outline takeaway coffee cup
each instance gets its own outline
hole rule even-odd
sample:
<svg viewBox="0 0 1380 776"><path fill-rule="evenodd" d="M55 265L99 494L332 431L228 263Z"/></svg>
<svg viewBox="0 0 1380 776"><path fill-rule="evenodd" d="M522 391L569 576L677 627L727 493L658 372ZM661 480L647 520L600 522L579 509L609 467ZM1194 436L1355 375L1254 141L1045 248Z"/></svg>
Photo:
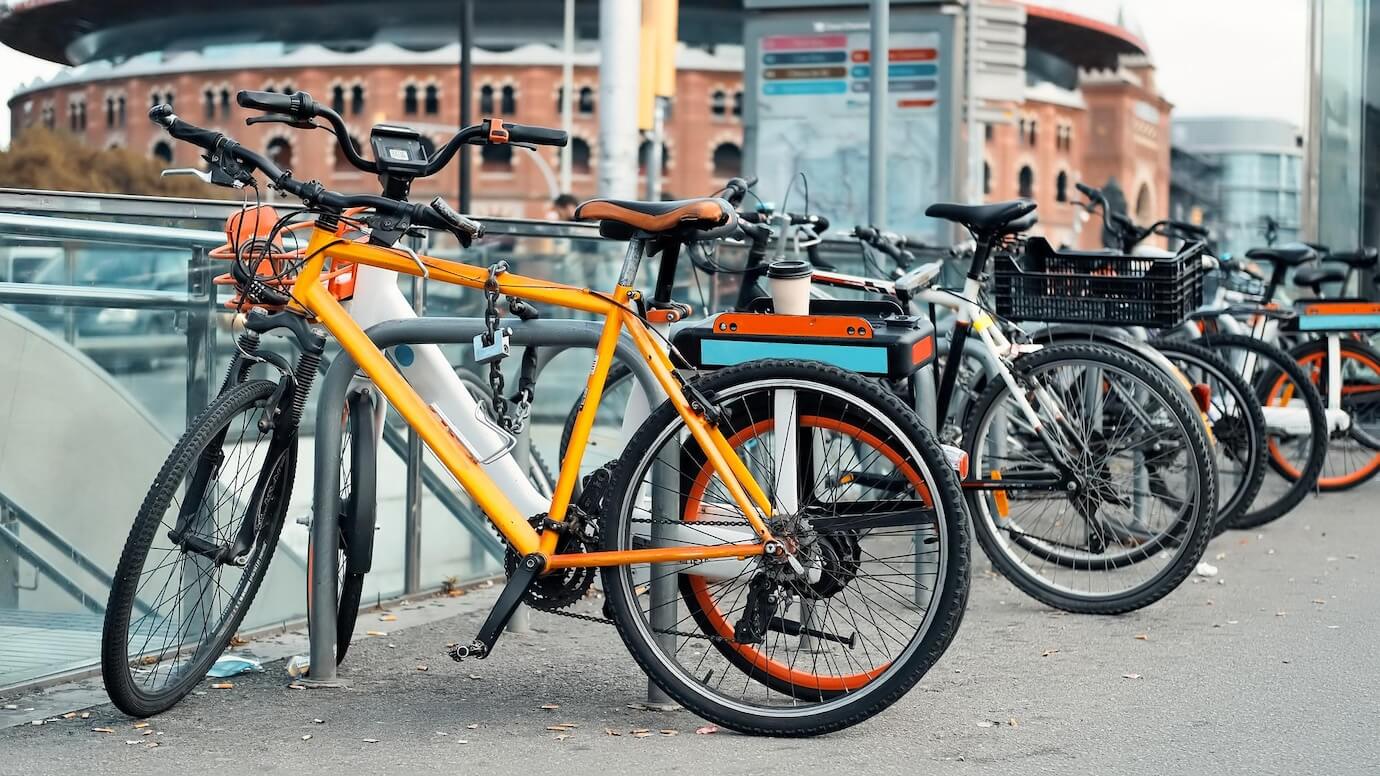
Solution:
<svg viewBox="0 0 1380 776"><path fill-rule="evenodd" d="M776 260L768 266L767 277L774 310L777 314L792 315L808 315L812 269L808 261L799 259Z"/></svg>

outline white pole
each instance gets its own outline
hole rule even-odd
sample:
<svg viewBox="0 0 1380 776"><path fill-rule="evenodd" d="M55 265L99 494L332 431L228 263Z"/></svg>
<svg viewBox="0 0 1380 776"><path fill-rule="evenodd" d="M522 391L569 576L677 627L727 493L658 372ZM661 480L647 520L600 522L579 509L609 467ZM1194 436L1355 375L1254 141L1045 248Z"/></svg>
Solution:
<svg viewBox="0 0 1380 776"><path fill-rule="evenodd" d="M870 17L870 60L871 64L870 93L869 150L869 223L879 227L885 227L887 216L887 185L886 181L887 163L887 125L889 102L888 94L889 58L889 0L871 0Z"/></svg>
<svg viewBox="0 0 1380 776"><path fill-rule="evenodd" d="M572 109L573 99L574 17L574 0L564 0L564 58L562 70L562 101L561 108L562 128L568 136L572 133L573 123ZM559 188L561 193L569 193L572 189L572 146L568 144L560 152Z"/></svg>
<svg viewBox="0 0 1380 776"><path fill-rule="evenodd" d="M639 55L641 36L641 0L600 0L600 83L598 111L599 115L599 196L634 199L637 195L638 103Z"/></svg>
<svg viewBox="0 0 1380 776"><path fill-rule="evenodd" d="M985 146L985 137L979 138L978 133L976 84L977 78L977 30L980 0L968 0L965 17L966 36L965 85L967 167L967 202L980 203L984 200L983 183L983 162Z"/></svg>

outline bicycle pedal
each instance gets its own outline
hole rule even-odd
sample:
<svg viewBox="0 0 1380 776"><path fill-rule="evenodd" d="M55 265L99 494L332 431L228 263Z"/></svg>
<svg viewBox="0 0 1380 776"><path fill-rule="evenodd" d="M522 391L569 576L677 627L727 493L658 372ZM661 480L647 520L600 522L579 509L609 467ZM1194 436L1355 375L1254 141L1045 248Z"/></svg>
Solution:
<svg viewBox="0 0 1380 776"><path fill-rule="evenodd" d="M456 662L461 662L467 658L482 659L487 657L488 651L484 644L477 640L465 645L457 644L451 645L448 649L448 655Z"/></svg>

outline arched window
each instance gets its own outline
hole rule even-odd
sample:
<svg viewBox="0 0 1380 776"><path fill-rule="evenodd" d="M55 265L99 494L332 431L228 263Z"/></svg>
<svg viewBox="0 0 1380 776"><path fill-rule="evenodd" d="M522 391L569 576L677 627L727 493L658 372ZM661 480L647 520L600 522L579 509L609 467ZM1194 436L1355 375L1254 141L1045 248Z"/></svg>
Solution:
<svg viewBox="0 0 1380 776"><path fill-rule="evenodd" d="M440 112L439 103L439 92L438 87L434 84L428 84L425 90L424 105L425 114L430 115L436 115Z"/></svg>
<svg viewBox="0 0 1380 776"><path fill-rule="evenodd" d="M167 104L171 108L175 107L174 93L170 92L166 92L164 96L163 102Z"/></svg>
<svg viewBox="0 0 1380 776"><path fill-rule="evenodd" d="M160 140L153 146L152 153L154 158L168 164L173 163L173 150L170 144L166 141Z"/></svg>
<svg viewBox="0 0 1380 776"><path fill-rule="evenodd" d="M713 175L717 178L730 178L740 175L742 170L742 156L741 149L737 144L726 142L718 145L712 153Z"/></svg>
<svg viewBox="0 0 1380 776"><path fill-rule="evenodd" d="M739 118L742 114L743 108L743 92L740 90L735 92L734 91L732 103L732 115Z"/></svg>
<svg viewBox="0 0 1380 776"><path fill-rule="evenodd" d="M1066 171L1060 171L1056 179L1056 200L1059 202L1068 202L1067 190L1068 182L1068 177Z"/></svg>
<svg viewBox="0 0 1380 776"><path fill-rule="evenodd" d="M589 145L584 139L576 137L571 139L570 145L571 171L576 174L589 174L591 170L591 150Z"/></svg>
<svg viewBox="0 0 1380 776"><path fill-rule="evenodd" d="M289 83L284 83L282 90L282 94L292 94L296 91L294 87Z"/></svg>
<svg viewBox="0 0 1380 776"><path fill-rule="evenodd" d="M107 95L106 102L106 124L107 128L115 127L115 102L113 97Z"/></svg>
<svg viewBox="0 0 1380 776"><path fill-rule="evenodd" d="M1147 184L1142 184L1138 191L1135 205L1136 221L1143 223L1149 223L1154 221L1153 205L1150 191Z"/></svg>
<svg viewBox="0 0 1380 776"><path fill-rule="evenodd" d="M345 111L345 88L341 85L337 84L332 87L331 94L331 108L337 113L344 115Z"/></svg>
<svg viewBox="0 0 1380 776"><path fill-rule="evenodd" d="M645 175L647 158L651 145L650 141L645 140L639 145L638 152L638 169L640 175ZM663 143L662 147L661 162L662 174L665 175L669 165L669 147Z"/></svg>
<svg viewBox="0 0 1380 776"><path fill-rule="evenodd" d="M563 86L557 88L555 107L555 111L557 115L563 115L564 103L564 97L565 95Z"/></svg>
<svg viewBox="0 0 1380 776"><path fill-rule="evenodd" d="M407 84L404 89L403 109L405 114L410 115L415 115L418 111L418 91L416 86L412 84Z"/></svg>
<svg viewBox="0 0 1380 776"><path fill-rule="evenodd" d="M990 164L984 160L983 167L983 191L984 195L990 195L992 191L991 170Z"/></svg>
<svg viewBox="0 0 1380 776"><path fill-rule="evenodd" d="M347 172L356 172L357 168L354 167L341 149L339 143L332 143L331 146L334 150L333 155L333 167L336 173ZM347 136L356 149L362 147L359 139L352 135Z"/></svg>
<svg viewBox="0 0 1380 776"><path fill-rule="evenodd" d="M1029 198L1033 197L1034 179L1033 169L1029 166L1023 166L1020 170L1018 176L1018 196L1025 198Z"/></svg>
<svg viewBox="0 0 1380 776"><path fill-rule="evenodd" d="M219 96L220 110L222 118L228 118L231 112L230 93L228 88L222 87L219 92Z"/></svg>
<svg viewBox="0 0 1380 776"><path fill-rule="evenodd" d="M481 170L495 172L504 172L512 170L512 146L506 143L494 145L488 144L481 146L480 152L481 162Z"/></svg>
<svg viewBox="0 0 1380 776"><path fill-rule="evenodd" d="M351 89L351 104L350 109L352 115L359 115L363 113L365 109L365 93L363 85L359 84L355 84Z"/></svg>
<svg viewBox="0 0 1380 776"><path fill-rule="evenodd" d="M595 97L594 90L588 86L584 86L579 89L578 110L582 115L589 115L594 113L595 109Z"/></svg>
<svg viewBox="0 0 1380 776"><path fill-rule="evenodd" d="M1037 122L1033 120L1029 124L1029 136L1028 141L1030 146L1033 147L1037 145Z"/></svg>
<svg viewBox="0 0 1380 776"><path fill-rule="evenodd" d="M501 104L500 109L502 114L510 116L517 113L515 89L512 85L506 85L502 87L501 96Z"/></svg>
<svg viewBox="0 0 1380 776"><path fill-rule="evenodd" d="M116 98L116 112L117 126L124 127L126 123L126 99L122 94Z"/></svg>
<svg viewBox="0 0 1380 776"><path fill-rule="evenodd" d="M216 96L213 89L207 88L203 94L204 108L205 118L209 120L214 120L216 113Z"/></svg>
<svg viewBox="0 0 1380 776"><path fill-rule="evenodd" d="M710 103L711 113L715 116L724 116L727 112L727 93L720 89L714 91L711 96Z"/></svg>
<svg viewBox="0 0 1380 776"><path fill-rule="evenodd" d="M485 116L493 115L495 106L494 95L495 91L492 85L485 84L480 88L479 107L479 113Z"/></svg>
<svg viewBox="0 0 1380 776"><path fill-rule="evenodd" d="M293 149L291 143L285 138L277 137L269 141L266 149L269 156L276 166L285 171L290 171L293 166Z"/></svg>

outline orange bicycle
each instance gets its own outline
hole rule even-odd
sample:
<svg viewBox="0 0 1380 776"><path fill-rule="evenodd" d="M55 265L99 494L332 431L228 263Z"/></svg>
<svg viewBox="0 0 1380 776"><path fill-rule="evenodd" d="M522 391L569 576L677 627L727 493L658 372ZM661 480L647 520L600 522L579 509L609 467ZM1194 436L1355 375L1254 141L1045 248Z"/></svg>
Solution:
<svg viewBox="0 0 1380 776"><path fill-rule="evenodd" d="M466 245L483 230L437 198L427 205L406 202L404 182L437 172L467 143L565 144L564 132L495 121L463 129L430 157L398 127L364 160L345 131L336 132L344 153L379 168L387 196L345 195L294 178L267 158L214 131L193 127L158 105L149 114L174 137L205 149L210 183L256 189L256 172L278 191L300 198L314 221L301 251L282 247L281 224L255 225L261 212L248 208L237 223L251 234L234 242L237 305L252 309L222 393L189 427L149 490L120 559L102 638L106 688L119 708L140 717L166 709L192 689L230 640L263 578L277 542L295 471L297 428L328 335L337 341L506 539L514 559L508 582L475 639L448 648L454 659L488 657L508 618L525 598L584 592L600 568L608 612L637 663L669 696L706 719L748 734L810 735L839 730L875 715L909 690L949 646L961 619L968 590L969 548L959 485L937 443L912 412L876 382L817 362L753 360L697 378L649 325L636 280L644 253L673 253L685 242L720 238L736 229L734 210L712 198L669 203L593 200L578 212L629 244L615 288L603 292L422 255L396 245L415 226L448 231ZM522 514L485 467L505 453L503 436L471 418L450 418L423 398L351 317L344 274L371 267L484 290L492 303L498 296L595 314L604 321L585 395L547 510ZM583 451L620 337L627 337L650 367L666 399L631 437L597 508L572 499ZM318 116L343 127L337 115L308 96L241 92L238 101L301 125ZM257 346L259 334L285 330L301 350L295 363ZM278 380L248 379L260 361L281 373ZM503 333L492 328L476 350L495 347ZM893 483L876 491L865 482Z"/></svg>

